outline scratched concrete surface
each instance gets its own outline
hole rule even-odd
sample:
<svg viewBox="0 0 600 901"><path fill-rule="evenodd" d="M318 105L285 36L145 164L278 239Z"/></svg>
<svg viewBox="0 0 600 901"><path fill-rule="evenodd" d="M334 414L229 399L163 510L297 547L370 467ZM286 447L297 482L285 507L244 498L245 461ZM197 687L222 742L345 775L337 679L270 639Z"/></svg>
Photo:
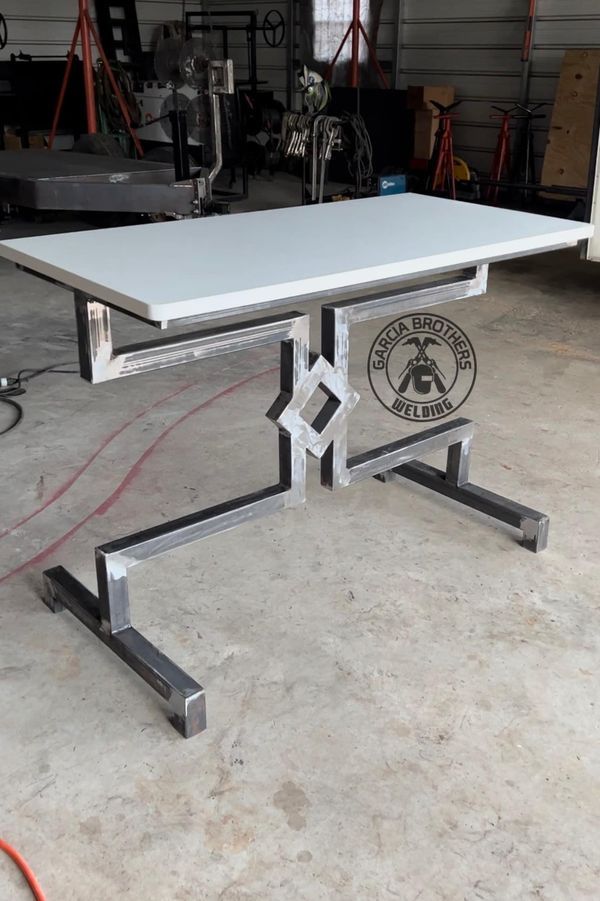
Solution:
<svg viewBox="0 0 600 901"><path fill-rule="evenodd" d="M453 901L598 899L600 892L600 784L598 628L600 270L563 253L494 266L486 298L449 304L443 313L465 328L478 352L479 380L462 412L477 421L473 480L551 514L550 548L538 557L521 549L510 530L410 485L365 483L332 495L321 488L311 463L307 504L170 555L133 571L135 624L207 688L209 729L186 742L169 726L157 696L68 614L52 616L39 599L40 572L60 561L93 588L93 547L106 540L273 482L276 434L263 415L276 392L275 353L267 349L92 387L73 375L51 375L30 383L22 426L3 439L0 532L30 518L0 539L0 734L1 750L0 833L30 861L51 901L185 901L199 899L305 901ZM76 359L71 299L60 289L1 265L1 373ZM382 323L374 322L353 334L351 382L363 396L351 423L352 448L364 449L411 430L373 400L366 374L366 355ZM14 865L0 856L0 900L30 897ZM117 322L125 341L148 333L142 324Z"/></svg>

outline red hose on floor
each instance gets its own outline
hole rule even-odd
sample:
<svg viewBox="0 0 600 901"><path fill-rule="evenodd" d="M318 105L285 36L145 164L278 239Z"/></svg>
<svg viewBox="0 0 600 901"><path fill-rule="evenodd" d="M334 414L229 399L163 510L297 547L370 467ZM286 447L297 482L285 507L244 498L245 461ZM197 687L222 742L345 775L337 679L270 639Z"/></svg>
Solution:
<svg viewBox="0 0 600 901"><path fill-rule="evenodd" d="M26 879L36 901L46 901L46 897L41 888L33 872L25 860L16 849L0 838L0 850L3 850L16 864L20 869Z"/></svg>

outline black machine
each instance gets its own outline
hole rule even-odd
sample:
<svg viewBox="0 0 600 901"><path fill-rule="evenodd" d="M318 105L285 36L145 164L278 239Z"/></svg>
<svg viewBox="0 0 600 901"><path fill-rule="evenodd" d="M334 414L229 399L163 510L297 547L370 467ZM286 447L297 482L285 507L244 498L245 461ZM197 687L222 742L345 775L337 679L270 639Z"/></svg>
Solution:
<svg viewBox="0 0 600 901"><path fill-rule="evenodd" d="M414 125L414 113L406 107L406 91L393 89L383 90L376 88L355 88L333 86L332 91L332 98L326 112L331 115L340 116L349 111L359 113L362 117L372 142L373 150L373 168L375 173L383 174L389 171L396 172L400 169L407 169L412 155L412 137ZM330 173L331 180L353 182L354 178L343 155L338 155L333 158Z"/></svg>
<svg viewBox="0 0 600 901"><path fill-rule="evenodd" d="M236 77L236 85L249 87L251 91L256 92L260 83L257 74L257 34L260 27L266 44L272 47L279 47L285 38L285 22L278 10L269 10L265 16L263 24L259 26L256 12L245 10L224 10L217 13L206 11L187 12L185 17L186 37L192 37L197 33L220 36L222 58L229 58L230 33L241 32L245 35L247 50L247 76L241 79ZM218 20L227 19L226 24Z"/></svg>
<svg viewBox="0 0 600 901"><path fill-rule="evenodd" d="M231 35L244 34L246 49L246 71L236 72L236 83L235 108L231 112L229 129L234 140L230 143L231 150L227 154L227 127L223 127L225 165L233 170L236 164L242 164L245 184L248 172L255 175L263 169L274 170L279 158L279 141L283 119L284 105L274 99L273 91L261 89L264 81L259 80L257 70L257 36L260 31L266 44L274 48L280 46L285 38L285 22L280 12L274 8L266 13L260 25L256 11L230 9L216 12L202 11L187 12L185 17L186 35L189 39L199 34L219 41L219 46L213 48L213 52L219 57L230 58Z"/></svg>
<svg viewBox="0 0 600 901"><path fill-rule="evenodd" d="M65 68L65 58L34 57L29 54L11 54L9 61L0 61L0 127L3 137L8 124L13 127L21 141L21 147L29 147L31 135L36 132L48 132L51 128L54 111ZM80 59L75 58L73 65L73 75L67 87L63 109L62 128L77 137L86 132L85 103Z"/></svg>

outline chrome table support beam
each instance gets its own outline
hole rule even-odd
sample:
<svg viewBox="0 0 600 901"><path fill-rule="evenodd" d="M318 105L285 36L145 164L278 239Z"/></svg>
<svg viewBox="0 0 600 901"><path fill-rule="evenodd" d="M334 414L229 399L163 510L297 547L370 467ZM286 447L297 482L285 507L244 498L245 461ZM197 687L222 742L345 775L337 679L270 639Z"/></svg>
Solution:
<svg viewBox="0 0 600 901"><path fill-rule="evenodd" d="M82 377L94 384L127 376L169 367L212 357L222 354L271 344L281 339L281 334L285 331L289 316L275 315L233 325L210 328L182 335L166 337L114 349L111 324L111 311L108 306L80 292L75 292L75 309L79 348L80 370Z"/></svg>
<svg viewBox="0 0 600 901"><path fill-rule="evenodd" d="M279 429L279 480L263 489L104 544L96 549L97 596L60 566L45 572L45 603L55 612L67 608L167 701L171 722L185 738L201 732L206 725L204 689L132 626L129 593L129 569L173 550L305 501L307 453L321 460L321 483L330 489L344 487L372 477L388 482L404 477L522 530L524 546L537 552L545 546L549 519L545 515L468 483L473 422L460 417L349 458L347 454L348 417L360 398L347 381L351 325L485 293L487 266L481 266L458 276L407 287L389 285L322 306L322 354L309 353L309 316L294 312L203 330L120 348L113 348L109 306L76 291L75 303L82 377L95 383L256 347L280 344L280 393L266 414ZM302 415L310 399L320 388L327 396L326 402L311 424ZM422 457L447 448L447 463L445 473L419 461Z"/></svg>

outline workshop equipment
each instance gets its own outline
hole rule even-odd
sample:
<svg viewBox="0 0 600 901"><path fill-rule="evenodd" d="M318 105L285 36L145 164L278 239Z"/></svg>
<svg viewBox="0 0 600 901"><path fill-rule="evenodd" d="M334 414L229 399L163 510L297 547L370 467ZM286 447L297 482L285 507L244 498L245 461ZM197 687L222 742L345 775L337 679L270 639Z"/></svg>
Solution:
<svg viewBox="0 0 600 901"><path fill-rule="evenodd" d="M150 143L163 144L172 142L172 128L168 113L173 107L174 100L172 88L159 81L155 80L146 82L135 90L135 96L141 111L141 123L137 130L138 136L145 144ZM177 88L177 96L179 109L187 110L190 102L198 95L196 90L184 84ZM188 143L195 146L202 142L196 141L188 134ZM210 133L210 121L206 132Z"/></svg>
<svg viewBox="0 0 600 901"><path fill-rule="evenodd" d="M160 81L164 83L171 92L170 99L165 98L159 118L165 123L165 129L171 139L176 181L187 181L190 175L190 158L188 146L188 131L205 151L209 132L212 138L210 142L210 168L204 168L204 199L210 203L213 182L222 167L223 160L221 122L221 97L234 91L233 67L231 60L213 61L208 56L208 45L204 39L192 38L184 41L183 36L162 38L158 43L155 54L155 71ZM196 94L190 99L179 92L186 84ZM203 152L203 163L208 163L209 154Z"/></svg>
<svg viewBox="0 0 600 901"><path fill-rule="evenodd" d="M514 160L512 168L512 181L522 185L521 191L525 202L531 198L532 193L528 188L537 186L537 180L535 164L534 137L533 124L536 120L546 118L546 114L537 112L544 106L548 106L547 102L541 102L528 107L516 103L516 109L521 112L513 114L513 118L517 123L521 123L518 134L517 146L514 156Z"/></svg>
<svg viewBox="0 0 600 901"><path fill-rule="evenodd" d="M282 138L282 155L287 158L310 159L310 202L322 203L324 198L324 189L327 165L331 159L333 151L341 149L341 118L323 115L313 116L305 114L286 112L283 117ZM303 183L303 202L305 202L305 189Z"/></svg>
<svg viewBox="0 0 600 901"><path fill-rule="evenodd" d="M93 63L91 45L95 44L107 77L112 89L126 128L139 156L143 156L143 151L138 137L133 127L129 111L115 78L101 43L98 33L89 13L88 0L78 0L78 16L67 59L64 76L56 107L48 144L51 150L56 136L68 81L80 38L81 40L83 74L88 134L95 134L98 130L97 121Z"/></svg>
<svg viewBox="0 0 600 901"><path fill-rule="evenodd" d="M302 91L303 97L303 105L309 113L314 114L324 111L331 99L331 90L329 84L320 74L304 65L298 76L299 85Z"/></svg>
<svg viewBox="0 0 600 901"><path fill-rule="evenodd" d="M319 115L313 120L312 133L311 178L311 202L323 203L326 172L328 163L331 159L334 149L341 149L341 120L331 116Z"/></svg>
<svg viewBox="0 0 600 901"><path fill-rule="evenodd" d="M262 26L259 25L256 11L229 9L225 10L195 10L185 12L185 29L187 38L192 38L197 32L212 40L218 35L221 41L220 56L229 58L230 33L244 33L247 50L247 77L236 78L236 86L248 85L253 92L257 92L259 84L264 83L258 80L257 59L257 35L260 30L267 46L275 49L283 43L286 32L285 21L279 11L275 9L269 10L265 15Z"/></svg>
<svg viewBox="0 0 600 901"><path fill-rule="evenodd" d="M452 112L462 101L456 101L449 105L445 106L433 99L431 102L438 111L436 118L439 124L431 166L431 174L428 187L433 192L447 191L451 199L456 199L456 184L454 172L454 164L452 122L454 116Z"/></svg>
<svg viewBox="0 0 600 901"><path fill-rule="evenodd" d="M57 98L64 76L65 58L49 59L19 52L11 55L8 60L0 60L0 81L4 87L0 94L0 117L5 134L8 128L19 138L19 146L26 148L35 144L36 140L45 139L52 126ZM68 135L77 138L86 131L85 102L81 60L74 59L70 80L66 89L61 117L61 127ZM5 144L3 149L16 149Z"/></svg>
<svg viewBox="0 0 600 901"><path fill-rule="evenodd" d="M191 183L175 185L175 174L172 162L153 162L99 154L30 149L23 151L0 151L0 199L3 203L36 210L159 213L183 216L195 215L196 196Z"/></svg>
<svg viewBox="0 0 600 901"><path fill-rule="evenodd" d="M435 140L439 125L435 116L436 112L435 102L445 107L453 103L455 99L455 88L451 85L408 85L406 92L406 108L413 111L414 121L414 135L412 151L412 157L417 160L428 160L432 158L435 147Z"/></svg>
<svg viewBox="0 0 600 901"><path fill-rule="evenodd" d="M366 45L370 61L385 89L390 87L387 77L378 61L376 53L360 17L360 0L353 0L352 19L331 62L327 68L325 75L326 81L331 82L334 68L348 39L351 39L351 56L348 80L348 85L355 88L359 87L359 60L361 35Z"/></svg>
<svg viewBox="0 0 600 901"><path fill-rule="evenodd" d="M452 85L408 85L406 91L406 108L414 110L427 110L435 112L434 101L447 107L455 101L455 87Z"/></svg>
<svg viewBox="0 0 600 901"><path fill-rule="evenodd" d="M376 175L408 170L413 153L413 111L406 108L406 91L391 89L383 91L380 87L355 89L344 86L331 88L331 101L326 110L328 114L340 117L354 113L360 115L368 132L372 147L372 161L373 171ZM332 181L345 182L353 182L355 178L348 168L346 154L334 154L330 167L330 177Z"/></svg>
<svg viewBox="0 0 600 901"><path fill-rule="evenodd" d="M407 189L407 179L405 174L389 174L391 175L380 176L378 179L378 195L383 196L406 193Z"/></svg>
<svg viewBox="0 0 600 901"><path fill-rule="evenodd" d="M312 136L312 130L313 116L305 114L286 111L283 118L282 137L282 154L286 157L293 157L301 159L305 156L307 146Z"/></svg>
<svg viewBox="0 0 600 901"><path fill-rule="evenodd" d="M224 107L224 145L229 151L225 158L230 171L230 186L235 182L237 169L242 168L243 194L247 194L248 173L257 174L265 167L273 174L279 160L279 144L280 124L284 106L274 99L273 91L261 87L268 82L258 79L257 54L257 36L261 35L266 48L278 48L284 41L286 34L286 21L277 9L268 10L260 23L257 11L243 9L212 9L187 11L185 15L185 33L188 38L199 36L206 41L211 54L228 58L230 48L242 34L246 49L246 71L236 66L235 95ZM196 126L202 123L202 111L200 110Z"/></svg>
<svg viewBox="0 0 600 901"><path fill-rule="evenodd" d="M143 54L137 12L137 5L136 0L95 0L96 21L101 41L109 61L118 61L126 67L141 73L143 67Z"/></svg>
<svg viewBox="0 0 600 901"><path fill-rule="evenodd" d="M592 235L591 225L474 204L412 194L212 218L10 240L0 243L0 256L74 290L81 376L94 384L260 347L280 348L280 389L267 415L278 431L278 465L266 487L101 544L96 549L96 594L60 565L44 572L44 601L55 614L66 608L164 699L173 725L186 739L206 729L206 701L204 688L158 649L131 623L130 569L166 553L306 502L308 457L320 459L321 486L338 491L367 479L374 491L404 478L513 527L525 548L538 553L546 547L549 521L545 514L468 481L474 423L460 416L433 424L427 416L422 430L348 457L348 423L359 398L348 379L353 325L381 319L388 335L391 320L449 301L482 296L486 290L488 263L569 246ZM210 321L211 326L122 347L114 343L110 325L112 308L160 329ZM321 351L311 352L308 306L321 300ZM158 583L155 597L165 618L182 612L169 587ZM368 370L370 383L379 372L388 391L390 374L385 358L374 356ZM328 394L324 405L311 424L302 413L320 390ZM423 394L434 369L430 350L428 369L415 372L416 383ZM448 453L443 471L420 461L439 450ZM405 516L404 529L417 543L428 535L415 535L415 523ZM231 248L243 250L243 266L232 265ZM453 324L438 316L441 327L456 335ZM335 545L348 554L343 535L335 535ZM232 419L229 441L241 440ZM440 404L442 411L429 414L436 420L452 411ZM220 458L227 480L227 445ZM132 724L139 745L139 725ZM457 348L452 354L458 372ZM458 529L453 542L462 542Z"/></svg>
<svg viewBox="0 0 600 901"><path fill-rule="evenodd" d="M342 132L343 142L342 147L348 164L349 174L354 179L355 197L361 197L364 189L369 191L371 187L370 180L374 173L373 160L373 149L370 135L363 118L360 114L345 112L341 117L343 128Z"/></svg>
<svg viewBox="0 0 600 901"><path fill-rule="evenodd" d="M186 177L181 177L189 160L183 157L186 141L175 148L179 158L176 171L174 162L162 163L59 151L0 152L0 201L37 209L158 213L182 217L203 216L212 209L214 181L222 167L222 152L220 107L222 95L233 92L233 68L230 60L203 60L196 65L189 58L190 48L179 46L177 57L178 75L174 71L174 64L170 55L168 62L174 85L182 80L181 65L187 65L186 76L194 85L197 81L196 69L206 71L206 90L211 112L212 142L214 150L210 167L198 167ZM188 135L178 110L173 110L175 117L171 119L173 127Z"/></svg>
<svg viewBox="0 0 600 901"><path fill-rule="evenodd" d="M486 191L486 199L490 202L495 203L498 197L499 189L497 182L501 181L503 177L510 178L511 162L510 144L511 140L510 127L513 114L518 107L514 106L508 109L493 105L492 108L498 112L490 115L490 119L500 119L500 127L497 142L490 172L490 182Z"/></svg>

